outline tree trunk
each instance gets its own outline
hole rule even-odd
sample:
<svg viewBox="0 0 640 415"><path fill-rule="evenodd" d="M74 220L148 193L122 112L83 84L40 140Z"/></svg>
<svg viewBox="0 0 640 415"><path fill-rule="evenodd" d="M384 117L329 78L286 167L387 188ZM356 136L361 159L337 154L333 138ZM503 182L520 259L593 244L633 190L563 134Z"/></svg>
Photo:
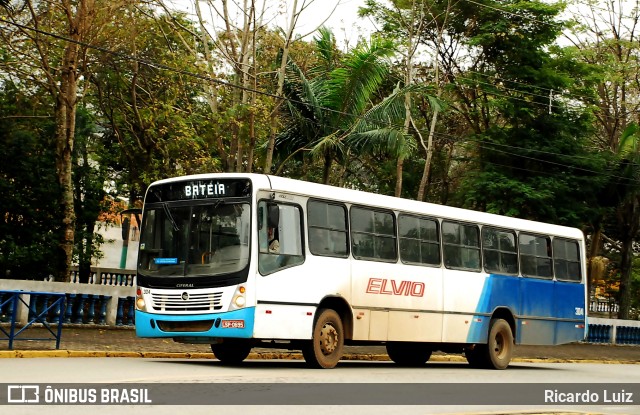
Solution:
<svg viewBox="0 0 640 415"><path fill-rule="evenodd" d="M631 304L631 289L633 254L633 246L634 240L638 233L639 224L638 213L640 210L640 200L635 197L627 203L622 213L624 220L620 222L623 235L620 266L619 306L618 319L629 319Z"/></svg>
<svg viewBox="0 0 640 415"><path fill-rule="evenodd" d="M55 281L66 282L70 281L70 270L73 256L75 224L76 220L74 208L72 173L72 155L74 143L77 96L77 64L79 45L69 42L65 48L61 73L60 90L56 99L56 169L61 191L61 204L63 217L62 222L62 236L59 244L60 256L60 266L55 275ZM70 35L74 38L78 38L76 28L70 27Z"/></svg>
<svg viewBox="0 0 640 415"><path fill-rule="evenodd" d="M85 239L79 248L83 251L79 256L79 274L79 283L88 283L91 273L91 261L93 254L93 237L95 229L95 220L92 220L85 224L86 228Z"/></svg>
<svg viewBox="0 0 640 415"><path fill-rule="evenodd" d="M403 181L403 176L404 156L400 155L397 160L396 169L396 184L395 191L394 193L395 197L401 197Z"/></svg>
<svg viewBox="0 0 640 415"><path fill-rule="evenodd" d="M433 151L433 139L435 131L435 126L437 121L438 113L438 109L436 108L433 113L430 129L429 133L428 142L425 148L426 156L425 161L425 165L419 187L418 194L416 200L420 201L424 201L426 190L426 186L429 179L430 170Z"/></svg>
<svg viewBox="0 0 640 415"><path fill-rule="evenodd" d="M331 153L329 151L325 152L324 161L323 182L323 184L329 184L330 176L332 161L333 161Z"/></svg>

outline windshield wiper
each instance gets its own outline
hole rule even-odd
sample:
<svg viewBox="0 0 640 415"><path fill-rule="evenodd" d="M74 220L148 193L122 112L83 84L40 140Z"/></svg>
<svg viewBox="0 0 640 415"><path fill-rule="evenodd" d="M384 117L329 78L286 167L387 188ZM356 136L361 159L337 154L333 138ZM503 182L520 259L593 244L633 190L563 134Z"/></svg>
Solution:
<svg viewBox="0 0 640 415"><path fill-rule="evenodd" d="M171 213L166 203L162 203L163 208L166 215L172 223L174 231L178 232L180 230Z"/></svg>

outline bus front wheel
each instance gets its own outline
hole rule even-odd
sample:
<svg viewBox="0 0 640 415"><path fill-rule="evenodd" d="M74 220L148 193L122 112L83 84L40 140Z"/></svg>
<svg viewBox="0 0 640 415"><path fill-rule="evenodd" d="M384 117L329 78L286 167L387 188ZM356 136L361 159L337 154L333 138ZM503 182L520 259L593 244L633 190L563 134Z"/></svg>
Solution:
<svg viewBox="0 0 640 415"><path fill-rule="evenodd" d="M335 367L341 358L343 353L344 341L344 334L343 325L340 317L337 312L331 309L319 309L314 325L312 336L312 340L306 343L302 349L303 356L308 365L313 368L331 368Z"/></svg>
<svg viewBox="0 0 640 415"><path fill-rule="evenodd" d="M211 344L212 351L217 359L222 363L226 365L237 365L243 362L248 356L252 347L250 342L240 339L225 339L220 343Z"/></svg>

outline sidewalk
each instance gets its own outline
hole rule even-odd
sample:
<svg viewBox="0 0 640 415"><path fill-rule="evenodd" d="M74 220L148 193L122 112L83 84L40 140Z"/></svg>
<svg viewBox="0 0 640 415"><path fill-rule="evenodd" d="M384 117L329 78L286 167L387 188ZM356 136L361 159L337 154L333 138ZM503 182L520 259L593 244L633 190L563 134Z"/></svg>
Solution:
<svg viewBox="0 0 640 415"><path fill-rule="evenodd" d="M19 340L28 337L53 337L43 328L29 328L14 341L14 350L8 350L8 340L0 338L0 357L93 356L162 357L213 358L209 344L187 344L177 343L170 339L145 339L136 337L133 327L115 328L63 326L60 349L56 352L54 340L41 341ZM580 343L556 346L517 346L514 355L514 361L538 360L551 361L574 361L640 363L640 346L618 346ZM388 360L384 346L346 346L344 359L379 360ZM255 348L249 358L284 358L301 359L301 353L294 351ZM431 358L435 361L466 361L462 355L447 355L437 352Z"/></svg>

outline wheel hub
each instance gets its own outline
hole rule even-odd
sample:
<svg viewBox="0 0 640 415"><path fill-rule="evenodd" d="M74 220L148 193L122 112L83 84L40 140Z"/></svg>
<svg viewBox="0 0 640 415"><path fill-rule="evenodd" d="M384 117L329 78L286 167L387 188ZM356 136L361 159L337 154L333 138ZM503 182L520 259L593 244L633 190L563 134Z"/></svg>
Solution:
<svg viewBox="0 0 640 415"><path fill-rule="evenodd" d="M336 350L338 343L338 334L336 329L330 324L326 324L320 331L320 344L323 355L328 355L332 353Z"/></svg>
<svg viewBox="0 0 640 415"><path fill-rule="evenodd" d="M496 354L498 357L502 357L505 348L504 347L504 340L502 336L498 334L494 340L494 350Z"/></svg>

